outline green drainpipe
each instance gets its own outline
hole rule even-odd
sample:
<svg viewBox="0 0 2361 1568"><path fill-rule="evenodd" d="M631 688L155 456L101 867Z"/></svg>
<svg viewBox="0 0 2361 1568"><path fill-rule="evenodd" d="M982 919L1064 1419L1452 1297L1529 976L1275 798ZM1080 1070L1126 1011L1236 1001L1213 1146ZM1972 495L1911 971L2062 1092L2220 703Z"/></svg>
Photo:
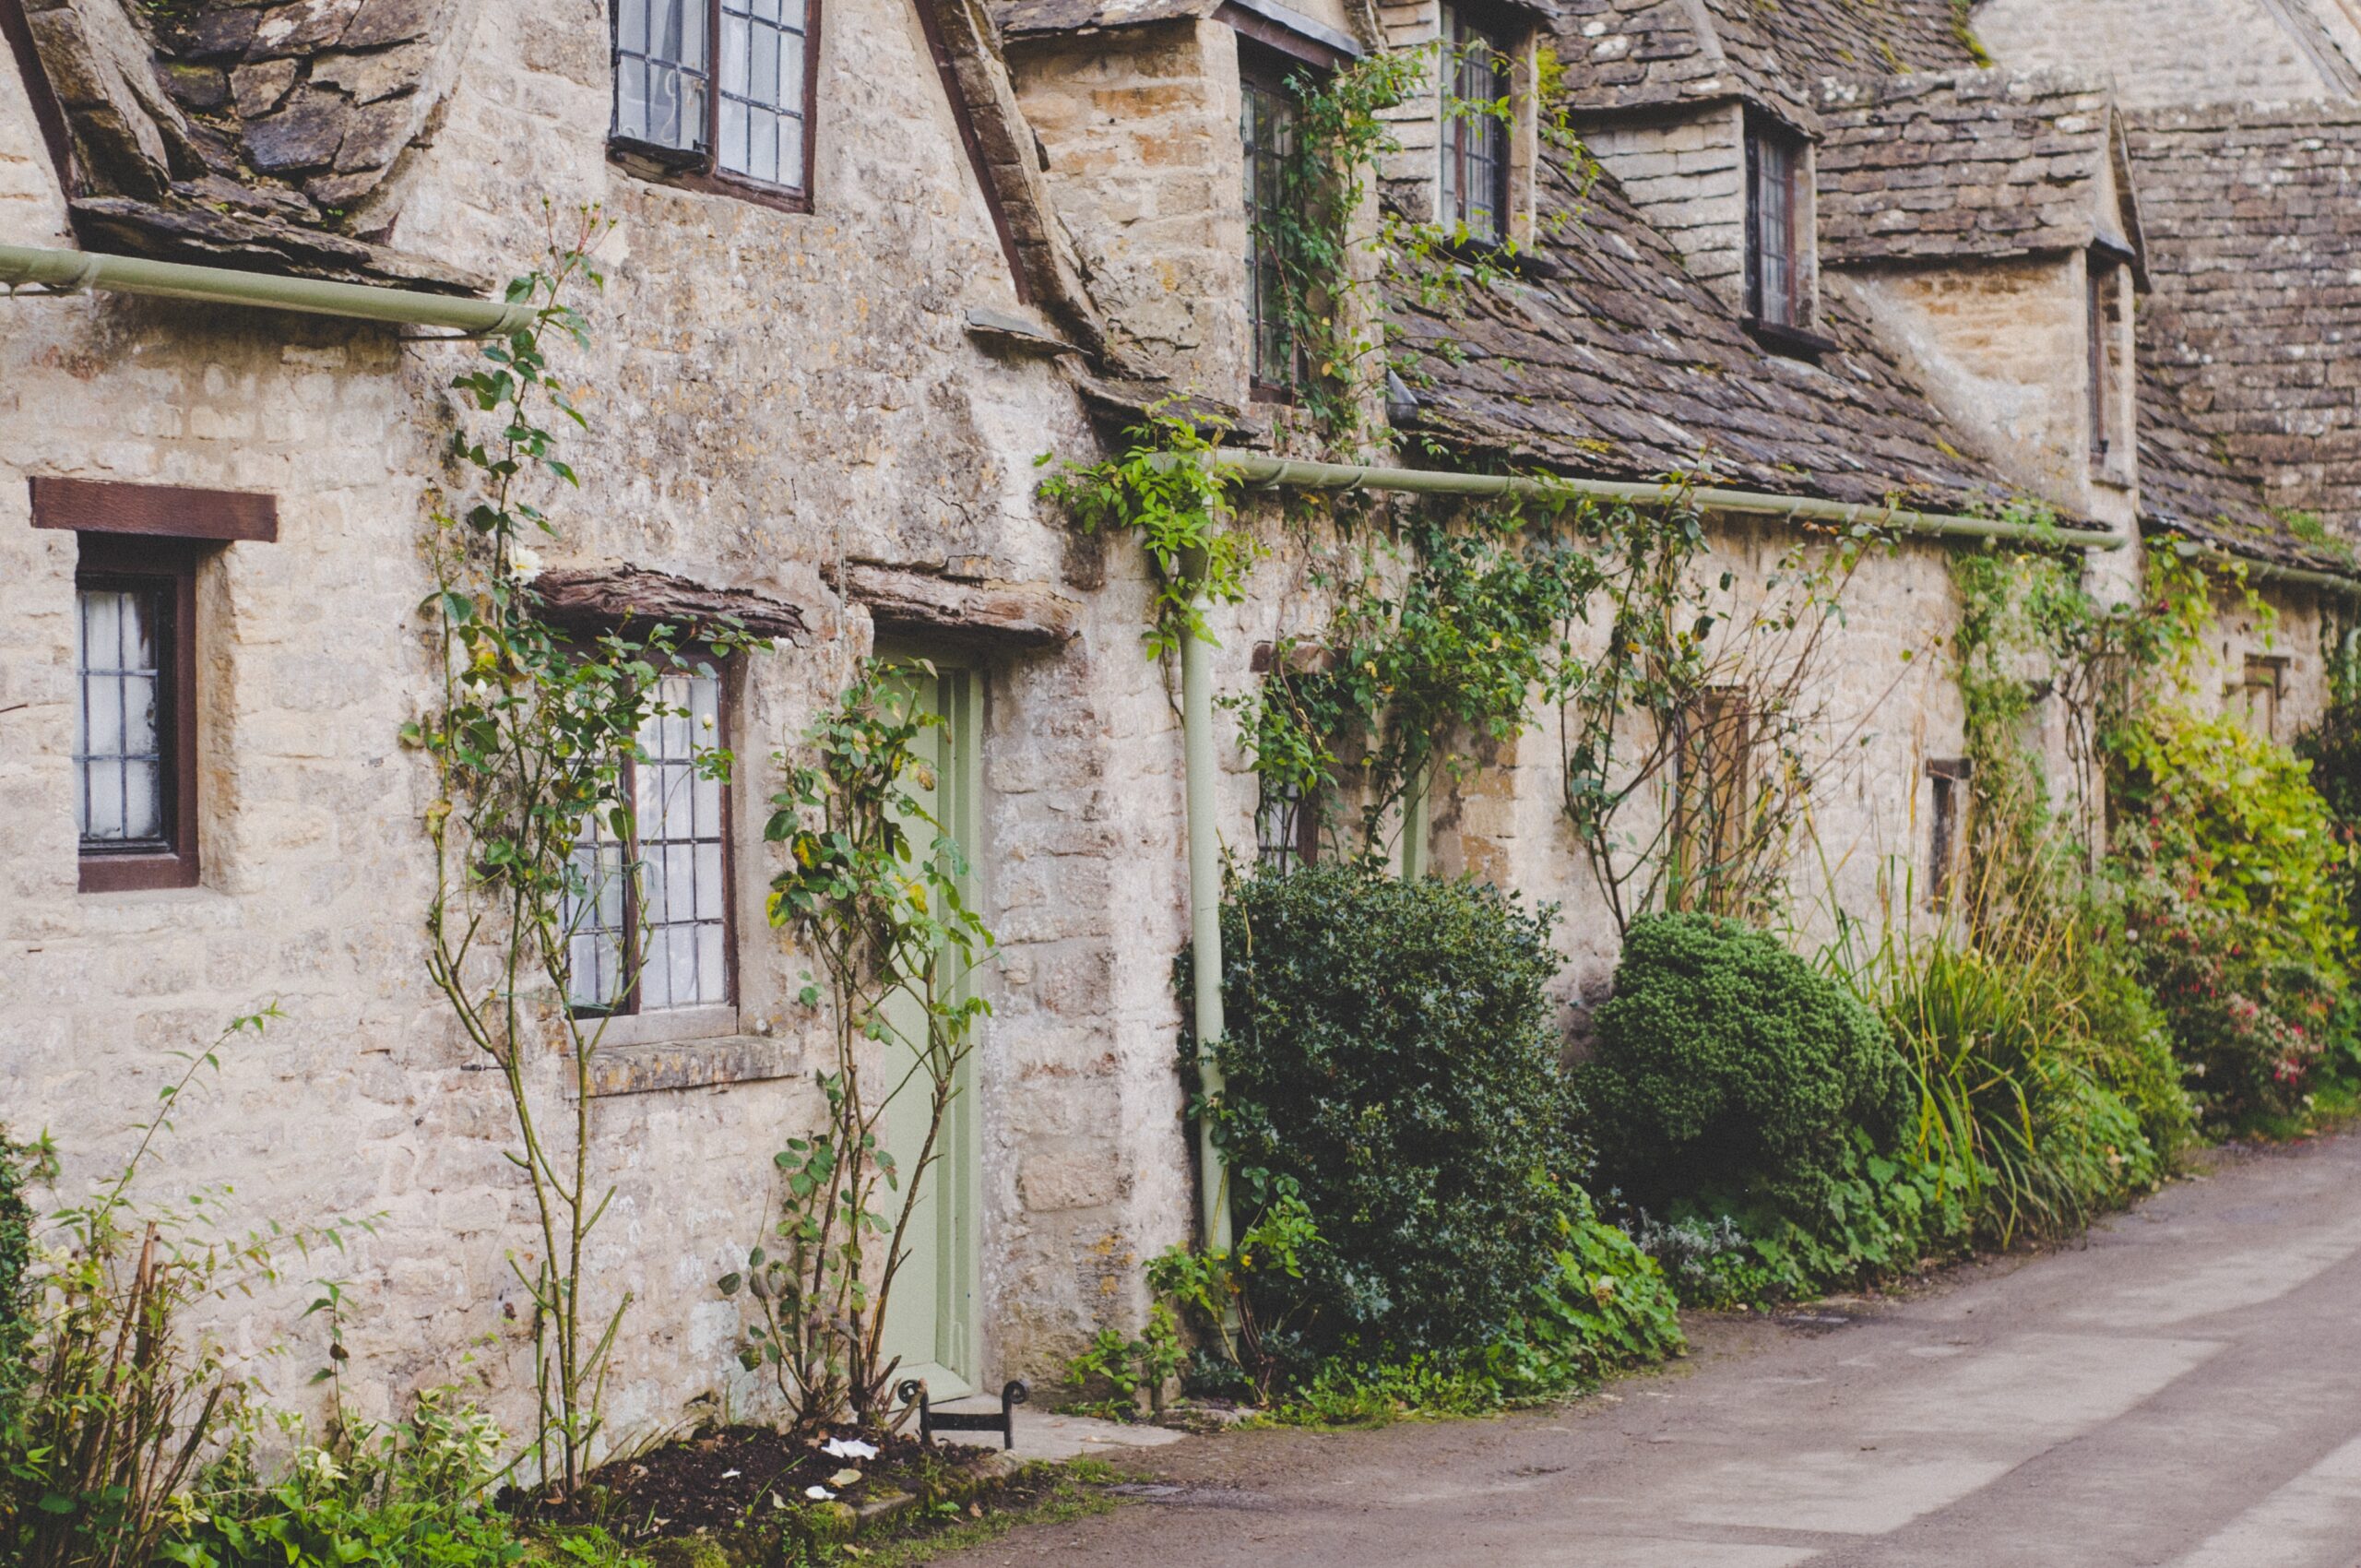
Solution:
<svg viewBox="0 0 2361 1568"><path fill-rule="evenodd" d="M510 335L533 325L534 306L391 287L334 282L75 250L0 245L0 285L12 293L28 287L42 294L72 294L95 290L213 303L268 308L398 325L434 327L476 336Z"/></svg>
<svg viewBox="0 0 2361 1568"><path fill-rule="evenodd" d="M1226 1031L1222 989L1219 840L1216 817L1217 776L1213 721L1213 683L1208 640L1184 628L1180 642L1184 749L1186 829L1193 972L1193 1019L1203 1091L1209 1099L1220 1092L1224 1082L1212 1048ZM1202 1244L1209 1251L1227 1251L1232 1239L1227 1166L1207 1117L1200 1123Z"/></svg>

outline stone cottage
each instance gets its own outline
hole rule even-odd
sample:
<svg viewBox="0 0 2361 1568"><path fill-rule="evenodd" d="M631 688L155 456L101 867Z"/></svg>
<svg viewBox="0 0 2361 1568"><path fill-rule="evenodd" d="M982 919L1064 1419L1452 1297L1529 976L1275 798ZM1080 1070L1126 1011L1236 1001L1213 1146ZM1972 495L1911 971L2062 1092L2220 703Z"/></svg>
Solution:
<svg viewBox="0 0 2361 1568"><path fill-rule="evenodd" d="M771 1217L771 1152L818 1117L821 1035L762 908L775 863L760 832L786 747L871 649L933 659L945 745L937 776L1003 955L983 985L993 1005L938 1189L924 1310L895 1331L938 1394L1045 1373L1099 1325L1137 1320L1140 1258L1191 1233L1195 1175L1181 1118L1170 962L1188 936L1182 721L1173 673L1141 650L1154 586L1128 541L1082 536L1036 493L1038 456L1096 457L1164 398L1226 417L1232 447L1309 457L1291 341L1268 279L1274 168L1297 133L1290 83L1382 51L1425 51L1431 84L1398 103L1371 212L1438 227L1496 276L1450 306L1394 298L1401 361L1370 458L1645 483L1679 471L1753 501L1713 514L1714 564L1759 581L1801 505L1959 518L2026 494L2055 509L2106 582L2165 536L2249 564L2281 622L2226 627L2230 693L2284 737L2322 701L2320 629L2354 593L2354 400L2355 38L2342 0L2189 0L2189 30L2139 29L2147 57L2111 53L2126 7L1941 1L1560 0L291 0L282 5L0 0L0 279L26 285L0 307L0 791L2 1121L55 1134L73 1186L118 1162L171 1058L268 1000L287 1016L185 1102L150 1178L164 1192L228 1183L255 1217L372 1220L346 1259L354 1397L373 1416L464 1373L515 1420L527 1409L511 1252L528 1243L501 1099L433 997L421 963L431 778L396 737L429 697L421 539L470 349L426 327L537 262L548 212L595 205L612 223L576 380L587 415L543 588L584 611L727 605L777 636L687 697L732 738L730 784L650 842L696 869L660 916L663 982L635 986L599 1063L595 1158L616 1191L591 1277L634 1295L610 1385L617 1431L667 1427L702 1396L758 1399L734 1369L738 1313L712 1286ZM1964 716L1940 659L1955 612L1942 536L1909 531L1858 578L1825 700L1852 756L1818 812L1832 879L1798 897L1864 913L1945 856ZM1411 824L1431 862L1564 902L1570 1018L1612 968L1615 930L1564 821L1547 720ZM1275 543L1246 602L1214 612L1216 684L1245 690L1258 646L1316 623L1320 596L1270 501L1252 519ZM226 278L362 285L380 293L304 297L309 312L176 298L94 255L197 265ZM288 1384L304 1291L291 1285L221 1324L266 1384ZM1233 854L1252 856L1264 802L1227 732L1214 824ZM2235 103L2208 102L2188 53L2241 61Z"/></svg>

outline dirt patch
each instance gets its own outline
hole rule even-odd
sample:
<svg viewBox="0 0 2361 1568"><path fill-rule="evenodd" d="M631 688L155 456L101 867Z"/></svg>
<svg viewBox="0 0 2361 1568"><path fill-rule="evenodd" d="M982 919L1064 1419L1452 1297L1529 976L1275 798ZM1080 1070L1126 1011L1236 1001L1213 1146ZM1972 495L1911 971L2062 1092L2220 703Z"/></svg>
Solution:
<svg viewBox="0 0 2361 1568"><path fill-rule="evenodd" d="M694 1434L602 1466L589 1475L579 1500L568 1507L534 1506L533 1512L560 1523L596 1523L632 1541L765 1526L836 1504L856 1517L896 1500L969 1491L999 1473L991 1451L964 1444L924 1445L912 1434L864 1440L878 1451L872 1456L839 1442L832 1454L828 1434L800 1437L764 1426L738 1425Z"/></svg>

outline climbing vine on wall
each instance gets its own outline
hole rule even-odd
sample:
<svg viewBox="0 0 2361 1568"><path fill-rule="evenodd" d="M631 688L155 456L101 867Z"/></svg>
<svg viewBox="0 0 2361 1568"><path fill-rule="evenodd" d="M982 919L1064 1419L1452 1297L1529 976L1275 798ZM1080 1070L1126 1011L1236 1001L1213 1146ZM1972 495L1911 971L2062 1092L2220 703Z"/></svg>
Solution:
<svg viewBox="0 0 2361 1568"><path fill-rule="evenodd" d="M1303 364L1297 406L1327 446L1338 454L1362 454L1376 439L1370 423L1389 370L1422 383L1421 354L1458 358L1458 345L1446 334L1409 353L1389 310L1388 296L1405 297L1445 316L1514 274L1525 244L1511 234L1490 244L1476 242L1464 226L1418 219L1371 200L1384 161L1403 149L1386 115L1456 72L1451 45L1434 44L1375 53L1325 77L1299 72L1287 82L1299 110L1295 134L1280 162L1279 191L1259 239L1278 260L1285 326ZM1563 101L1563 66L1545 44L1526 87L1542 145L1581 193L1597 177L1598 168L1574 135ZM1521 109L1513 95L1492 101L1448 100L1448 113L1515 123ZM1572 219L1572 211L1553 208L1536 217L1539 230L1555 232Z"/></svg>
<svg viewBox="0 0 2361 1568"><path fill-rule="evenodd" d="M552 349L588 346L587 324L573 299L601 282L588 254L607 226L595 210L583 210L574 232L552 236L547 264L509 285L508 300L535 307L530 327L480 346L480 363L451 382L458 412L449 451L457 493L432 499L425 548L436 588L422 604L439 681L431 706L402 735L431 762L436 794L424 824L433 853L433 888L423 923L428 973L468 1045L503 1087L515 1139L506 1155L530 1193L534 1241L508 1262L530 1305L538 1418L531 1449L543 1479L571 1497L604 1430L604 1371L632 1292L590 1279L585 1248L611 1195L594 1170L591 1131L595 1063L607 1023L603 1008L577 1007L576 940L616 878L635 879L634 803L623 783L626 759L647 760L641 737L653 718L690 716L661 697L663 676L755 644L729 626L702 628L699 651L672 625L622 626L596 637L572 636L543 619L532 541L559 534L536 495L576 482L552 425L585 422ZM702 777L727 778L728 753L699 746L694 759ZM624 970L635 974L646 933L621 932ZM596 887L575 851L606 837ZM564 1093L544 1080L544 1064L563 1069Z"/></svg>
<svg viewBox="0 0 2361 1568"><path fill-rule="evenodd" d="M1358 852L1381 852L1409 793L1471 768L1467 741L1510 742L1528 727L1533 707L1572 665L1567 635L1599 580L1599 567L1575 541L1601 528L1595 507L1545 500L1529 505L1511 501L1452 521L1432 516L1414 518L1394 538L1347 547L1347 579L1329 624L1316 637L1287 636L1275 644L1265 681L1233 701L1267 802L1304 802L1330 828L1356 799Z"/></svg>
<svg viewBox="0 0 2361 1568"><path fill-rule="evenodd" d="M1892 686L1874 695L1844 734L1827 704L1829 634L1843 627L1843 600L1862 563L1891 541L1868 525L1808 534L1781 551L1750 603L1738 603L1737 573L1707 570L1704 520L1691 505L1669 507L1658 529L1618 535L1601 598L1604 647L1578 666L1560 696L1563 810L1619 930L1649 912L1684 909L1761 918L1782 897L1790 849L1827 777Z"/></svg>
<svg viewBox="0 0 2361 1568"><path fill-rule="evenodd" d="M1203 618L1204 603L1237 603L1245 597L1247 573L1258 551L1253 536L1238 527L1234 494L1238 470L1219 459L1216 449L1225 427L1216 422L1203 428L1172 411L1172 402L1152 406L1143 422L1127 430L1121 455L1091 464L1062 463L1041 482L1041 493L1064 505L1086 532L1136 533L1150 564L1156 593L1146 640L1152 658L1176 648L1183 635L1210 636ZM1051 464L1055 454L1042 454L1036 465Z"/></svg>

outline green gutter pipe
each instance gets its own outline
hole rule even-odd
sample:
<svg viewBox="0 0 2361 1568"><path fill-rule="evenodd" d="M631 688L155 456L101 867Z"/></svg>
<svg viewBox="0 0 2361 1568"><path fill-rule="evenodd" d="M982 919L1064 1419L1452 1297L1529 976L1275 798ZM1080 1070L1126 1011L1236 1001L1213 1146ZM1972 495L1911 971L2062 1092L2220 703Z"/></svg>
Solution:
<svg viewBox="0 0 2361 1568"><path fill-rule="evenodd" d="M2245 556L2210 545L2193 544L2194 555L2225 572L2242 571L2249 579L2297 583L2352 598L2361 598L2361 579L2326 571L2288 566Z"/></svg>
<svg viewBox="0 0 2361 1568"><path fill-rule="evenodd" d="M1360 489L1476 497L1513 495L1545 500L1571 496L1643 505L1662 505L1683 499L1703 511L1762 515L1838 526L1863 524L1916 534L2049 542L2084 550L2120 550L2129 540L2120 534L2063 530L1979 517L1933 513L1716 488L1562 478L1537 479L1285 459L1224 447L1212 459L1237 471L1244 481L1258 488Z"/></svg>
<svg viewBox="0 0 2361 1568"><path fill-rule="evenodd" d="M531 305L381 286L333 282L74 250L0 245L0 284L11 292L30 286L51 294L77 293L91 290L291 311L392 324L442 327L474 336L509 335L532 326L535 313Z"/></svg>

